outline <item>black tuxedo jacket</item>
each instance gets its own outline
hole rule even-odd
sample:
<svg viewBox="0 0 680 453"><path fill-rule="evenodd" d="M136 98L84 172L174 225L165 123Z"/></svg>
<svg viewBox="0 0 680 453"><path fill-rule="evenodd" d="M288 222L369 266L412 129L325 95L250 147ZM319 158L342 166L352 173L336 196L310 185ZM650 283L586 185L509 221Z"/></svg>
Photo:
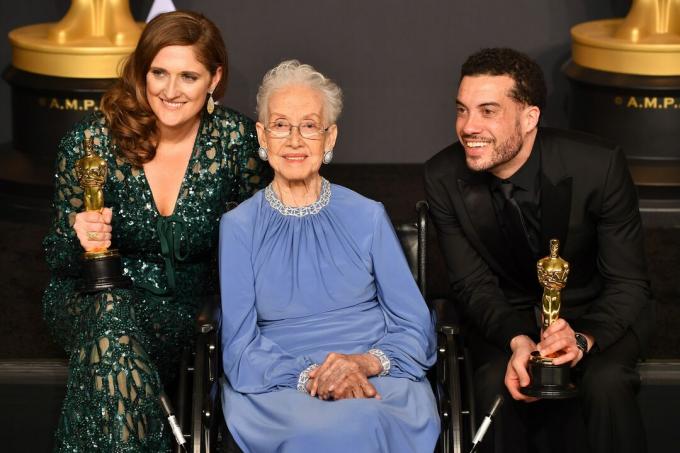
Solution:
<svg viewBox="0 0 680 453"><path fill-rule="evenodd" d="M643 349L651 327L652 307L643 244L642 228L636 192L621 150L587 135L540 127L532 151L541 155L541 256L548 255L549 239L560 239L560 255L571 264L566 288L562 292L561 316L577 331L592 334L599 348L604 349L616 341L630 328L636 333ZM525 315L520 315L522 310L532 311L539 304L542 291L536 276L536 262L528 260L525 266L517 266L509 251L494 210L490 188L491 173L469 171L462 146L457 142L432 157L425 165L425 183L430 212L447 265L453 298L464 318L475 325L485 337L502 348L508 348L512 336L529 334Z"/></svg>

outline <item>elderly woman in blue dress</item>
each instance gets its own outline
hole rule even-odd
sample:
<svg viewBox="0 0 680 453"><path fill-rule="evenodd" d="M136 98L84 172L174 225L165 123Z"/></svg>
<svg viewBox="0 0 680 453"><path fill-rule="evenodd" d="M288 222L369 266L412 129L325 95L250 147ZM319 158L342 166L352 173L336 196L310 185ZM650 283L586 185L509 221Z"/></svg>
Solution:
<svg viewBox="0 0 680 453"><path fill-rule="evenodd" d="M220 228L220 279L223 312L222 329L223 364L226 377L222 398L226 422L237 444L246 452L426 452L434 449L440 426L434 398L425 374L436 358L433 322L410 272L384 206L343 187L330 183L318 174L321 165L330 163L338 132L336 122L342 107L341 88L313 68L294 60L281 63L265 75L257 96L259 155L271 165L275 175L271 185L222 217Z"/></svg>

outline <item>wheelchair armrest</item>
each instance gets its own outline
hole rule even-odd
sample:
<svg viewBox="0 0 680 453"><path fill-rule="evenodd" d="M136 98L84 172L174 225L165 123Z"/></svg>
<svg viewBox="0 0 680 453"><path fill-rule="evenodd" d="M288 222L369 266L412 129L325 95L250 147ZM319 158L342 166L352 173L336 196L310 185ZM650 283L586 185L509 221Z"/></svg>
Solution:
<svg viewBox="0 0 680 453"><path fill-rule="evenodd" d="M208 333L209 332L218 330L220 325L221 313L221 302L219 294L205 297L197 315L197 319L196 330L198 334Z"/></svg>

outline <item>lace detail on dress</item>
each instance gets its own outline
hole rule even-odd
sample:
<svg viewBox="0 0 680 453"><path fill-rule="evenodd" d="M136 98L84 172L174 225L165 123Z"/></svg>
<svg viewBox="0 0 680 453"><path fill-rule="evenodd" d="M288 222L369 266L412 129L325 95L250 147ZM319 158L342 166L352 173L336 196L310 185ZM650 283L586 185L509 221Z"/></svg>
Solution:
<svg viewBox="0 0 680 453"><path fill-rule="evenodd" d="M309 215L316 214L329 203L331 195L330 183L324 178L322 178L321 192L317 201L309 205L300 207L290 207L285 205L279 200L274 191L271 182L266 188L264 194L265 198L273 209L285 216L303 217Z"/></svg>
<svg viewBox="0 0 680 453"><path fill-rule="evenodd" d="M134 292L123 289L116 289L95 294L68 298L67 311L79 313L73 345L77 347L71 355L66 397L63 404L61 417L57 432L55 453L84 453L96 451L106 453L170 452L170 441L158 401L162 387L157 367L145 350L149 343L149 337L138 327L138 314L134 309Z"/></svg>

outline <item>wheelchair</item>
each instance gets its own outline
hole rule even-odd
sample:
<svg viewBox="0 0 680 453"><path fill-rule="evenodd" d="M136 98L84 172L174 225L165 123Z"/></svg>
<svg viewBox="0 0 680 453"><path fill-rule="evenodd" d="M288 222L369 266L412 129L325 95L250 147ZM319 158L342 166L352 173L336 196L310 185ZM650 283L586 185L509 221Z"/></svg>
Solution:
<svg viewBox="0 0 680 453"><path fill-rule="evenodd" d="M420 200L416 205L417 218L415 222L396 225L395 229L415 280L437 319L437 362L428 375L437 402L441 423L441 432L435 451L442 453L463 453L469 451L475 431L475 411L470 360L461 335L458 322L450 303L444 299L427 300L428 204ZM203 306L197 318L195 350L185 353L182 361L177 400L177 419L187 441L185 448L192 453L210 453L217 452L218 439L230 451L241 452L229 434L223 419L219 383L222 372L219 329L220 325L221 307L219 297L214 297ZM180 447L175 446L177 453L182 451Z"/></svg>

